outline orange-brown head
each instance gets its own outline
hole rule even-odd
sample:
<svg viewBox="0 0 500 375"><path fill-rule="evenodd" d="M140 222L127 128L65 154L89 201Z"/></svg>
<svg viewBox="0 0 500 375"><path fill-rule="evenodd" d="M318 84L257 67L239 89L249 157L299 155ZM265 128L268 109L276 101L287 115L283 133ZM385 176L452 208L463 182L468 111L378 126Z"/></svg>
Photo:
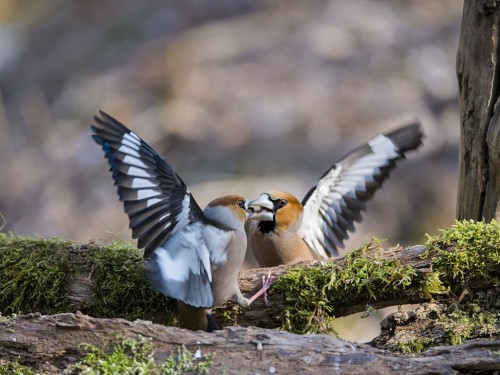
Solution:
<svg viewBox="0 0 500 375"><path fill-rule="evenodd" d="M204 211L205 216L208 218L233 228L236 226L243 225L246 220L246 211L248 206L248 202L244 197L237 195L227 195L215 199L208 204Z"/></svg>
<svg viewBox="0 0 500 375"><path fill-rule="evenodd" d="M270 190L260 195L256 200L252 201L248 204L248 219L268 223L263 225L269 225L271 230L281 232L294 233L299 229L302 222L303 207L296 197L289 193L277 190Z"/></svg>

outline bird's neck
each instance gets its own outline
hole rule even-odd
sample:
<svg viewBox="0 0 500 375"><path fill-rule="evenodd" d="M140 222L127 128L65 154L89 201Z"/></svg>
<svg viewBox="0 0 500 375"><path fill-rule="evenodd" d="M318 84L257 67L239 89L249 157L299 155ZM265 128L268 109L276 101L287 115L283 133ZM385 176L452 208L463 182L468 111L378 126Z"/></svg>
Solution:
<svg viewBox="0 0 500 375"><path fill-rule="evenodd" d="M268 233L274 231L274 230L276 226L276 222L274 221L260 221L258 224L258 226L259 230L263 233Z"/></svg>
<svg viewBox="0 0 500 375"><path fill-rule="evenodd" d="M244 231L243 222L236 217L231 210L221 206L207 206L203 211L205 218L206 222L220 229L227 231L233 230L240 231Z"/></svg>

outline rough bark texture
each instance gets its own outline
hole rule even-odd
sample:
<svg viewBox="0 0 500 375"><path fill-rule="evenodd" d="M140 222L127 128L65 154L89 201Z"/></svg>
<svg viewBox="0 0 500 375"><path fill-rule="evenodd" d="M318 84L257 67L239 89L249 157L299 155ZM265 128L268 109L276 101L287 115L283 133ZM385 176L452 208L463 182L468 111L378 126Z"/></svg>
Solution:
<svg viewBox="0 0 500 375"><path fill-rule="evenodd" d="M460 175L457 206L457 219L489 220L500 217L499 191L500 187L500 133L499 104L500 85L499 48L498 43L500 28L500 5L498 0L465 0L464 5L461 33L457 58L457 72L459 87L459 97L461 124Z"/></svg>
<svg viewBox="0 0 500 375"><path fill-rule="evenodd" d="M193 352L200 348L202 354L215 353L215 360L210 373L244 374L265 373L291 373L325 374L337 370L344 374L368 373L373 374L420 374L424 373L447 374L469 371L500 370L500 360L497 354L500 349L500 341L478 341L455 347L436 347L416 357L392 356L381 350L364 345L347 342L324 335L295 335L290 333L254 328L231 327L215 333L193 332L177 328L118 319L99 319L80 314L67 313L48 316L35 314L0 323L0 357L12 360L21 358L21 362L37 366L39 370L57 373L73 362L85 352L79 344L86 343L101 346L119 336L130 338L152 337L157 361L164 361L173 349L184 346Z"/></svg>

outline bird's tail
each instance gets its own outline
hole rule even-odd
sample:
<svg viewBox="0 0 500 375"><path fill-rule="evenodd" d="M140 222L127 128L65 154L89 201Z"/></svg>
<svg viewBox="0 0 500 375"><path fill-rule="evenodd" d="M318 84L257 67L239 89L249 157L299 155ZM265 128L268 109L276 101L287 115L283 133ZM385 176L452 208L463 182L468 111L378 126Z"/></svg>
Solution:
<svg viewBox="0 0 500 375"><path fill-rule="evenodd" d="M178 300L177 302L178 312L178 319L181 327L195 331L199 330L211 332L218 329L216 322L212 315L211 316L210 311L205 308L195 307Z"/></svg>

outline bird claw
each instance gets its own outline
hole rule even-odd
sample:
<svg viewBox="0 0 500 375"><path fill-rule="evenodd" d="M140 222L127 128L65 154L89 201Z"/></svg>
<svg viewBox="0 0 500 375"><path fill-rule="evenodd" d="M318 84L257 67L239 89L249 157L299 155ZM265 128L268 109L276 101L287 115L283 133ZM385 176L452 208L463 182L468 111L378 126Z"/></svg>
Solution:
<svg viewBox="0 0 500 375"><path fill-rule="evenodd" d="M269 305L269 301L267 295L267 291L272 284L273 278L272 278L270 270L268 270L268 272L267 276L262 275L262 281L263 285L261 289L262 290L264 290L263 295L264 302L267 307Z"/></svg>
<svg viewBox="0 0 500 375"><path fill-rule="evenodd" d="M267 276L262 275L262 280L263 284L260 290L247 300L249 306L256 299L262 295L263 295L264 302L266 306L269 305L269 301L267 297L267 291L272 284L272 278L270 270L269 269Z"/></svg>

